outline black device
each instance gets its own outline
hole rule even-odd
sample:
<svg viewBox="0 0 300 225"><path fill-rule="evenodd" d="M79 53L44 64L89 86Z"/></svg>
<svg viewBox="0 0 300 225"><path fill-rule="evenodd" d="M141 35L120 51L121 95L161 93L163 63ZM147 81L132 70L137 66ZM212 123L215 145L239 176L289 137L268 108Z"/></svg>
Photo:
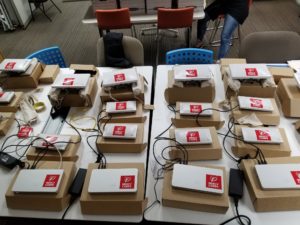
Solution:
<svg viewBox="0 0 300 225"><path fill-rule="evenodd" d="M244 176L243 171L242 171L238 169L230 169L229 187L229 196L233 197L234 199L238 199L242 198L243 194L243 182Z"/></svg>
<svg viewBox="0 0 300 225"><path fill-rule="evenodd" d="M77 197L81 195L81 193L85 179L86 173L87 173L87 169L81 168L80 167L69 189L69 195L70 193L72 197Z"/></svg>
<svg viewBox="0 0 300 225"><path fill-rule="evenodd" d="M6 153L2 152L0 152L0 165L1 165L9 169L13 169L15 166L19 165L20 167L24 167L24 162L23 162L20 160Z"/></svg>

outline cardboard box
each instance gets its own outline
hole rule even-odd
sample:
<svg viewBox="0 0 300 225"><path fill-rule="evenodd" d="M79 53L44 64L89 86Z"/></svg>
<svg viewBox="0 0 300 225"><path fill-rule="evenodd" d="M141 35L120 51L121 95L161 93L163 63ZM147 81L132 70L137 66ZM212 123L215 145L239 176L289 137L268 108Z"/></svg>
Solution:
<svg viewBox="0 0 300 225"><path fill-rule="evenodd" d="M143 112L143 104L137 101L136 104L136 112L126 113L119 113L109 114L105 111L102 111L100 118L102 118L104 119L101 119L101 123L106 123L108 120L110 124L111 123L144 123L146 119L146 116L144 116ZM105 102L102 106L102 110L104 110L106 108L106 104Z"/></svg>
<svg viewBox="0 0 300 225"><path fill-rule="evenodd" d="M216 128L216 129L220 129L224 124L225 122L226 121L222 120L221 121L220 112L213 110L212 112L212 116L199 116L198 118L198 122L197 124L196 117L197 116L184 115L180 115L179 111L180 109L179 102L177 102L176 105L176 111L175 118L171 118L173 125L178 128L193 127L199 127L198 123L199 123L201 127L207 127L212 126ZM213 108L217 109L218 108L217 104L213 103Z"/></svg>
<svg viewBox="0 0 300 225"><path fill-rule="evenodd" d="M89 164L87 173L80 200L82 214L107 215L133 215L142 214L147 204L147 199L144 198L144 194L145 186L144 188L145 176L145 169L143 163L113 163L107 164L107 168L138 168L138 185L136 193L117 193L89 194L88 192L88 188L92 170L98 168L98 164L93 164Z"/></svg>
<svg viewBox="0 0 300 225"><path fill-rule="evenodd" d="M260 212L285 211L300 210L300 190L264 190L262 189L259 181L254 167L257 162L254 160L242 160L241 167L244 172L245 178L246 183L250 197L254 207L255 211ZM283 157L281 158L267 158L266 160L268 164L280 164L293 163L300 164L300 157Z"/></svg>
<svg viewBox="0 0 300 225"><path fill-rule="evenodd" d="M131 86L130 88L128 87L117 89L112 89L110 93L105 91L104 92L104 88L101 88L100 94L100 98L103 104L105 102L119 100L117 101L136 100L141 102L144 103L144 97L145 89L144 85L142 85L141 88L141 92L139 95L135 96L133 92ZM141 83L144 84L145 83L145 79L141 74L139 77Z"/></svg>
<svg viewBox="0 0 300 225"><path fill-rule="evenodd" d="M210 85L212 86L203 87L192 85L185 85L184 87L180 87L174 86L175 81L174 80L174 71L169 69L168 74L168 85L164 92L165 100L166 100L168 104L176 104L176 102L213 102L215 98L215 86L214 82Z"/></svg>
<svg viewBox="0 0 300 225"><path fill-rule="evenodd" d="M147 143L144 143L144 125L145 124L142 123L138 124L137 135L136 139L122 139L108 138L104 138L101 136L98 137L96 142L96 146L99 152L104 153L139 153L143 151L144 151L147 146Z"/></svg>
<svg viewBox="0 0 300 225"><path fill-rule="evenodd" d="M52 84L56 78L58 74L60 71L60 67L57 65L46 65L43 72L42 73L39 79L39 82L42 84Z"/></svg>
<svg viewBox="0 0 300 225"><path fill-rule="evenodd" d="M83 96L79 93L83 90L79 91L76 89L73 90L69 89L65 92L65 90L62 90L61 94L63 98L62 99L61 106L64 107L92 107L96 97L98 90L97 80L96 77L91 77L87 86L87 89L85 93L87 95ZM51 101L50 94L53 90L54 89L51 89L49 95L48 93L48 97L52 105L55 106L56 102L52 100Z"/></svg>
<svg viewBox="0 0 300 225"><path fill-rule="evenodd" d="M221 70L221 74L224 75L225 75L227 69L229 69L229 64L247 64L246 59L242 58L224 58L220 59Z"/></svg>
<svg viewBox="0 0 300 225"><path fill-rule="evenodd" d="M253 144L256 146L260 149L265 157L287 157L291 155L291 151L286 134L284 130L284 128L279 128L279 129L283 142L279 144ZM235 146L232 146L232 152L233 152L235 156L240 157L246 156L248 153L253 158L256 154L256 149L252 146L241 141L235 140ZM235 134L238 136L242 136L241 127L243 126L236 125L235 128Z"/></svg>
<svg viewBox="0 0 300 225"><path fill-rule="evenodd" d="M30 75L18 74L20 75L6 75L5 77L1 77L0 80L1 83L3 83L2 88L7 89L33 88L37 88L39 80L40 77L43 71L43 66L42 64L38 62Z"/></svg>
<svg viewBox="0 0 300 225"><path fill-rule="evenodd" d="M5 58L1 51L0 52L0 64Z"/></svg>
<svg viewBox="0 0 300 225"><path fill-rule="evenodd" d="M207 160L217 160L222 158L222 149L220 144L219 141L216 130L214 127L209 127L212 139L212 144L191 145L184 145L184 146L188 153L188 161ZM175 158L179 158L184 159L183 152L174 147L173 146L169 152L169 154L170 158L175 159ZM170 129L169 133L171 139L175 139L175 133L174 129ZM171 145L175 145L174 141L173 143L172 141Z"/></svg>
<svg viewBox="0 0 300 225"><path fill-rule="evenodd" d="M15 193L11 191L19 171L17 173L12 180L5 195L7 207L14 209L32 210L53 211L61 211L67 207L69 203L71 197L68 193L68 190L72 182L76 172L75 162L62 162L62 169L64 169L64 174L60 186L58 193ZM37 168L45 169L49 168L50 169L57 169L59 165L59 162L54 162L42 161L38 163Z"/></svg>
<svg viewBox="0 0 300 225"><path fill-rule="evenodd" d="M23 92L15 92L15 95L11 102L7 104L0 104L0 112L17 112L19 108L20 104L21 101L23 96Z"/></svg>
<svg viewBox="0 0 300 225"><path fill-rule="evenodd" d="M80 144L80 143L75 144L73 143L69 143L64 151L59 151L61 152L63 161L72 161L76 162L78 159L77 151L78 151ZM59 161L60 159L60 157L57 151L55 149L53 150L48 150L47 152L41 160L46 161ZM35 160L37 156L40 152L47 151L44 149L40 149L33 147L29 147L31 148L27 151L26 156L27 160ZM73 142L78 142L80 139L81 138L77 135L72 135L70 141Z"/></svg>
<svg viewBox="0 0 300 225"><path fill-rule="evenodd" d="M280 80L280 79L285 78L294 78L294 72L292 68L288 67L268 67L268 68L270 72L273 76L275 83L278 84Z"/></svg>
<svg viewBox="0 0 300 225"><path fill-rule="evenodd" d="M99 75L99 71L98 70L94 65L80 64L71 64L70 67L71 70L72 68L75 72L75 74L83 73L87 73L91 74L92 77L96 77L98 80Z"/></svg>
<svg viewBox="0 0 300 225"><path fill-rule="evenodd" d="M173 188L171 184L172 178L172 170L165 171L163 185L162 200L162 204L165 206L184 209L199 211L215 213L221 213L225 214L229 207L228 187L227 183L226 172L224 167L218 167L210 166L208 167L216 168L223 169L224 173L224 194L220 195L221 194L214 194L202 192L191 191L177 188Z"/></svg>
<svg viewBox="0 0 300 225"><path fill-rule="evenodd" d="M300 132L300 120L297 120L294 124L295 128L298 132L299 134Z"/></svg>
<svg viewBox="0 0 300 225"><path fill-rule="evenodd" d="M279 99L281 104L281 108L285 117L300 117L300 106L299 108L300 102L300 90L297 85L295 80L293 79L288 79L282 78L284 79L281 79L278 85L277 91L277 95Z"/></svg>
<svg viewBox="0 0 300 225"><path fill-rule="evenodd" d="M0 136L5 136L10 128L14 122L15 114L13 113L0 113L0 118L3 117L0 121Z"/></svg>
<svg viewBox="0 0 300 225"><path fill-rule="evenodd" d="M232 112L232 115L235 120L236 123L237 121L237 120L245 116L249 116L250 114L254 113L257 117L263 124L264 125L271 125L275 126L279 125L280 121L280 113L277 106L275 99L271 99L272 107L273 105L273 110L272 112L260 111L254 110L240 109L239 107L235 108ZM232 97L230 101L231 105L232 109L233 108L238 105L238 102L237 97Z"/></svg>

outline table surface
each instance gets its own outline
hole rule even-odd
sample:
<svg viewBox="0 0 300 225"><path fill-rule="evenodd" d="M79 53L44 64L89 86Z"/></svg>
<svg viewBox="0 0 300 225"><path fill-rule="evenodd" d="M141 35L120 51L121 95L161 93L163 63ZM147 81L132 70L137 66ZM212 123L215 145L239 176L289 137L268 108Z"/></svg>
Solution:
<svg viewBox="0 0 300 225"><path fill-rule="evenodd" d="M1 167L0 170L1 183L0 188L0 216L11 217L43 218L54 219L61 219L63 212L49 212L43 211L21 210L10 209L6 207L5 195L7 188L18 168L9 171ZM137 223L142 221L143 217L142 215L125 216L95 215L83 215L81 212L79 198L70 209L66 215L65 219L76 220L88 220L122 222L128 222ZM79 158L76 164L77 168L87 168L88 164L96 161L96 156L88 146L85 137L86 137L94 133L87 133L80 131L83 138L78 152ZM141 153L123 153L125 154L117 153L105 154L108 163L125 162L137 162L144 163L146 170L147 148ZM40 134L49 115L50 109L51 108L49 100L47 98L47 94L50 89L50 85L40 87L44 90L38 93L34 93L35 96L46 104L46 109L43 113L39 114L40 121L35 125L33 126L34 134ZM152 80L153 68L152 66L141 66L137 68L138 73L144 76L148 82L145 92L145 104L150 104ZM87 108L71 108L67 120L74 114L79 115L83 114L86 115L90 115L96 117L100 109L101 105L100 97L98 91L94 105L86 111L83 111ZM149 126L149 118L150 114L149 111L144 111L144 114L147 118L144 124L144 141L148 142ZM76 132L65 123L60 134L76 134ZM101 76L104 72L116 70L112 68L103 68L99 68L100 74L98 84L101 84ZM17 131L16 123L14 123L7 136L11 134L15 134ZM73 73L73 71L68 69L62 69L60 74ZM89 124L81 122L83 123L77 125L85 127ZM5 137L0 137L0 144L5 140ZM21 118L20 112L18 112L16 117ZM91 137L91 143L95 148L94 144Z"/></svg>
<svg viewBox="0 0 300 225"><path fill-rule="evenodd" d="M168 70L172 70L172 66L166 65L161 65L157 67L156 78L154 102L155 104L155 109L153 113L151 137L149 153L149 161L146 191L146 195L148 198L148 207L155 201L154 188L155 181L153 177L153 171L156 171L157 165L153 157L153 153L152 148L155 137L168 127L171 123L171 118L174 117L174 113L168 110L166 100L161 96L164 96L164 91L167 85ZM210 213L174 208L162 206L161 204L156 204L145 212L145 219L151 221L174 222L179 223L202 224L218 224L234 216L234 206L232 200L230 206L226 214L222 214ZM262 224L266 225L281 224L299 224L300 211L274 212L258 213L254 210L246 185L244 185L244 195L239 204L239 208L240 214L244 214L251 218L253 224ZM279 127L285 128L289 143L292 150L292 156L300 156L300 136L297 132L292 123L296 120L284 118L282 115ZM216 97L215 101L219 102L225 99L224 93L224 89L219 68L219 65L210 65L212 72L213 72L216 86ZM218 165L226 167L227 179L228 179L230 168L236 168L236 166L223 151L223 156L221 160L203 161L205 164ZM159 150L168 145L167 141L159 141L156 145L156 155L158 155ZM162 186L163 180L159 180L157 186L158 199L161 200ZM226 125L218 131L222 133L227 132ZM223 113L223 118L225 118L227 124L229 113ZM228 150L233 143L233 142L233 141L226 143ZM223 138L219 136L220 143ZM202 163L199 161L194 163L197 164ZM167 137L168 133L163 136ZM236 222L231 223L235 224Z"/></svg>

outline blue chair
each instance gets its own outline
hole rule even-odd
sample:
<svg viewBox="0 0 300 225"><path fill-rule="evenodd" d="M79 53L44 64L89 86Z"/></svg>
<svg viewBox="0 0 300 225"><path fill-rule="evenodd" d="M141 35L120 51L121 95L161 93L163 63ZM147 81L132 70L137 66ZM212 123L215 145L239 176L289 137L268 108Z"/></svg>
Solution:
<svg viewBox="0 0 300 225"><path fill-rule="evenodd" d="M166 64L172 65L173 64L212 64L213 62L213 51L204 49L194 48L184 48L180 49L174 50L167 52L166 57Z"/></svg>
<svg viewBox="0 0 300 225"><path fill-rule="evenodd" d="M39 50L40 51L35 52L25 58L28 59L37 58L39 61L47 65L59 64L60 68L66 68L66 66L64 58L58 46L54 46L52 47L51 47Z"/></svg>

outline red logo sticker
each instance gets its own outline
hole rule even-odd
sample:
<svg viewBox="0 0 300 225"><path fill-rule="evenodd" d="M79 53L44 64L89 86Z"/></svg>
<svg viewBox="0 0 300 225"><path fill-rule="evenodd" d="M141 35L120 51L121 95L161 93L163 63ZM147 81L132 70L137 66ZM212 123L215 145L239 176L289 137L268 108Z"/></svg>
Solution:
<svg viewBox="0 0 300 225"><path fill-rule="evenodd" d="M255 130L255 133L258 141L259 140L269 141L271 140L271 136L269 132L267 131L259 130Z"/></svg>
<svg viewBox="0 0 300 225"><path fill-rule="evenodd" d="M186 77L197 77L198 75L197 70L195 69L187 69L186 72Z"/></svg>
<svg viewBox="0 0 300 225"><path fill-rule="evenodd" d="M43 187L56 187L58 183L60 175L58 174L50 174L46 175L43 185Z"/></svg>
<svg viewBox="0 0 300 225"><path fill-rule="evenodd" d="M4 92L0 92L0 98L6 93Z"/></svg>
<svg viewBox="0 0 300 225"><path fill-rule="evenodd" d="M115 126L113 130L113 135L116 136L125 136L126 126Z"/></svg>
<svg viewBox="0 0 300 225"><path fill-rule="evenodd" d="M5 69L10 70L14 69L14 68L16 64L16 62L10 62L5 65Z"/></svg>
<svg viewBox="0 0 300 225"><path fill-rule="evenodd" d="M21 126L19 130L17 135L19 139L20 138L27 138L30 134L32 132L33 128L28 126Z"/></svg>
<svg viewBox="0 0 300 225"><path fill-rule="evenodd" d="M116 110L126 110L127 108L127 103L125 102L117 102L116 105Z"/></svg>
<svg viewBox="0 0 300 225"><path fill-rule="evenodd" d="M202 112L202 105L192 105L191 103L190 108L190 112L193 113L198 113Z"/></svg>
<svg viewBox="0 0 300 225"><path fill-rule="evenodd" d="M120 179L120 189L134 189L135 181L135 176L133 175L130 175L126 176L121 176Z"/></svg>
<svg viewBox="0 0 300 225"><path fill-rule="evenodd" d="M187 132L186 136L187 142L200 142L200 135L198 131L190 131L188 132Z"/></svg>
<svg viewBox="0 0 300 225"><path fill-rule="evenodd" d="M256 68L245 68L246 74L246 76L258 76L258 73Z"/></svg>
<svg viewBox="0 0 300 225"><path fill-rule="evenodd" d="M293 175L294 180L297 185L300 185L300 171L291 171L292 177Z"/></svg>
<svg viewBox="0 0 300 225"><path fill-rule="evenodd" d="M49 146L50 143L54 143L58 138L57 136L48 136L44 139L47 140L43 142L42 145L43 146Z"/></svg>
<svg viewBox="0 0 300 225"><path fill-rule="evenodd" d="M250 106L254 108L263 108L263 100L254 98L250 98Z"/></svg>
<svg viewBox="0 0 300 225"><path fill-rule="evenodd" d="M218 189L221 190L222 188L222 178L221 176L206 174L206 188Z"/></svg>
<svg viewBox="0 0 300 225"><path fill-rule="evenodd" d="M69 86L73 86L74 84L75 78L64 78L63 85Z"/></svg>
<svg viewBox="0 0 300 225"><path fill-rule="evenodd" d="M118 82L123 81L127 78L125 78L125 74L123 73L119 74L115 74L114 77L115 82Z"/></svg>

